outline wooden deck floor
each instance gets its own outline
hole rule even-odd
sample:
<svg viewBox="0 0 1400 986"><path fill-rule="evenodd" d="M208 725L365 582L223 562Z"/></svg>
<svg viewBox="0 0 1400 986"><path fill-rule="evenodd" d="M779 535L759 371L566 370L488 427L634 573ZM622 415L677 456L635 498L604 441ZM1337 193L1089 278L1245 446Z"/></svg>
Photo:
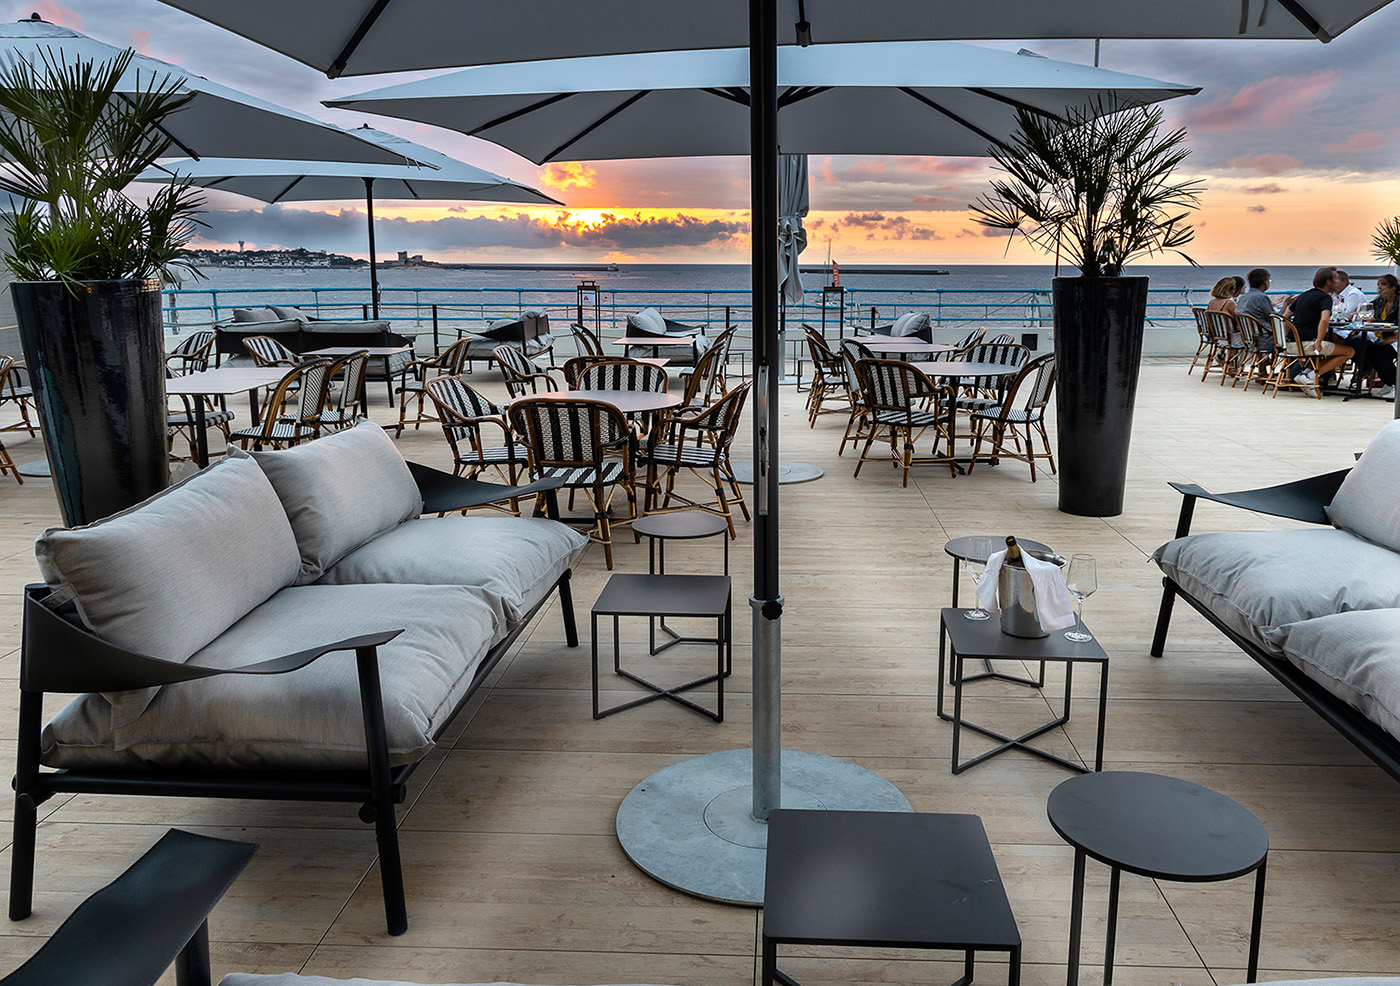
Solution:
<svg viewBox="0 0 1400 986"><path fill-rule="evenodd" d="M1025 983L1063 983L1072 856L1045 821L1045 799L1066 771L1014 753L955 777L949 773L950 727L934 715L937 611L949 599L951 567L941 545L953 535L1014 533L1097 555L1102 589L1087 604L1087 620L1113 658L1105 766L1164 772L1208 785L1241 801L1265 822L1273 847L1263 928L1261 979L1400 971L1400 789L1185 606L1180 606L1164 660L1146 654L1161 587L1148 553L1171 536L1179 503L1167 480L1238 489L1342 467L1392 415L1392 404L1247 394L1188 379L1180 364L1152 364L1143 373L1126 510L1120 518L1086 519L1057 513L1054 478L1033 484L1017 462L952 479L942 467L920 467L905 490L896 470L871 464L853 481L851 456L837 458L838 415L808 430L797 394L784 390L782 455L827 469L821 481L782 489L784 746L848 758L890 779L920 811L973 812L983 817L1024 939ZM639 779L683 757L750 745L749 623L741 601L749 586L751 528L742 525L732 559L737 578L735 667L722 726L659 702L595 723L590 717L586 612L607 578L599 549L590 548L574 581L585 647L566 649L556 606L544 611L416 777L400 816L411 928L399 939L385 936L372 834L349 806L78 797L48 803L40 829L35 915L24 922L0 921L0 970L22 962L86 894L115 876L170 826L261 843L262 850L211 918L216 971L283 971L451 982L746 984L754 980L758 911L693 900L649 880L626 861L612 832L618 802ZM1120 984L1243 982L1252 882L1181 886L1124 876L1117 967ZM0 481L0 776L13 771L20 586L37 578L31 541L58 518L48 483ZM961 974L955 955L809 950L784 964L803 983L940 983ZM990 682L975 686L969 712L1012 728L1045 716L1050 706L1036 691ZM1092 756L1094 674L1077 678L1078 717L1045 740L1066 757ZM1084 981L1100 982L1107 875L1091 862ZM1270 528L1270 519L1203 505L1195 529ZM407 457L445 464L446 445L431 425L400 442ZM716 571L720 545L709 541L672 554L672 564ZM619 538L617 571L645 571L645 548ZM4 438L18 462L42 456L38 440L8 432ZM1006 967L989 960L979 981L1005 983ZM380 387L373 416L390 420ZM478 373L486 389L499 390L495 374Z"/></svg>

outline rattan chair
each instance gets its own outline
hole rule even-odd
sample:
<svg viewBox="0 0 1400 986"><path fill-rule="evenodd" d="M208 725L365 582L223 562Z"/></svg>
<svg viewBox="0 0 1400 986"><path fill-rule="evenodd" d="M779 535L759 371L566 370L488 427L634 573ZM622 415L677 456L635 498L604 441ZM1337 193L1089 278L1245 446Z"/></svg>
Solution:
<svg viewBox="0 0 1400 986"><path fill-rule="evenodd" d="M27 366L9 356L0 355L0 407L10 404L14 404L20 415L20 421L0 428L0 431L26 431L31 437L37 434L37 411L32 386L25 378L28 374Z"/></svg>
<svg viewBox="0 0 1400 986"><path fill-rule="evenodd" d="M301 361L301 357L275 338L268 336L252 336L244 339L242 343L257 367L281 366L294 367Z"/></svg>
<svg viewBox="0 0 1400 986"><path fill-rule="evenodd" d="M577 386L570 389L586 391L600 391L604 390L667 393L668 379L665 370L653 364L639 362L634 360L610 360L585 366L579 375Z"/></svg>
<svg viewBox="0 0 1400 986"><path fill-rule="evenodd" d="M341 377L340 390L329 390L325 409L321 412L320 419L322 430L336 431L353 425L357 421L367 416L361 404L369 358L368 351L363 350L337 358L327 370L327 379L333 383L337 376Z"/></svg>
<svg viewBox="0 0 1400 986"><path fill-rule="evenodd" d="M1246 345L1245 364L1240 369L1245 381L1244 391L1248 390L1251 382L1257 378L1263 384L1267 382L1283 352L1277 341L1272 327L1256 317L1237 311L1235 317Z"/></svg>
<svg viewBox="0 0 1400 986"><path fill-rule="evenodd" d="M500 367L506 388L511 397L515 398L542 392L556 392L559 388L544 367L539 366L517 349L509 346L501 346L493 350L493 355Z"/></svg>
<svg viewBox="0 0 1400 986"><path fill-rule="evenodd" d="M869 428L854 474L856 478L866 461L890 461L903 469L903 486L907 487L910 467L915 463L946 463L952 475L956 475L957 468L950 452L944 412L941 406L944 391L921 371L905 361L878 359L862 359L855 364L862 392L861 397L867 409ZM891 452L889 460L870 457L871 446L883 431L888 440ZM934 435L933 445L928 455L920 456L916 454L916 444L932 428ZM943 452L939 451L939 438L943 439Z"/></svg>
<svg viewBox="0 0 1400 986"><path fill-rule="evenodd" d="M1201 379L1204 383L1212 372L1217 372L1221 375L1222 383L1227 372L1230 355L1230 329L1234 327L1226 320L1218 317L1221 313L1202 309L1199 318L1209 338L1208 346Z"/></svg>
<svg viewBox="0 0 1400 986"><path fill-rule="evenodd" d="M604 356L605 352L597 335L580 323L574 323L569 326L575 342L577 356L595 356L600 357Z"/></svg>
<svg viewBox="0 0 1400 986"><path fill-rule="evenodd" d="M1302 391L1322 400L1321 380L1316 376L1324 357L1303 347L1298 330L1292 321L1276 313L1270 316L1276 343L1280 351L1269 378L1264 387L1265 393L1271 385L1275 399L1280 387ZM1315 383L1310 386L1295 380L1295 366L1300 363L1314 374Z"/></svg>
<svg viewBox="0 0 1400 986"><path fill-rule="evenodd" d="M1244 340L1245 333L1235 315L1231 312L1206 310L1204 317L1212 338L1212 344L1216 353L1212 366L1220 371L1220 383L1222 387L1227 377L1233 380L1232 387L1237 383L1253 347ZM1202 378L1211 371L1209 366Z"/></svg>
<svg viewBox="0 0 1400 986"><path fill-rule="evenodd" d="M992 345L1007 344L1015 343L1015 336L1011 333L1001 333L985 342Z"/></svg>
<svg viewBox="0 0 1400 986"><path fill-rule="evenodd" d="M560 488L584 493L593 511L587 536L603 546L607 569L612 569L612 527L615 522L610 515L611 501L617 489L622 487L630 508L625 523L637 517L636 484L632 434L624 416L614 406L592 400L527 397L510 405L509 420L514 435L526 446L532 480L554 478L562 480Z"/></svg>
<svg viewBox="0 0 1400 986"><path fill-rule="evenodd" d="M1188 369L1188 374L1193 373L1199 362L1203 357L1209 361L1213 348L1213 335L1205 317L1207 309L1194 306L1191 310L1193 315L1198 333L1198 348Z"/></svg>
<svg viewBox="0 0 1400 986"><path fill-rule="evenodd" d="M289 447L320 436L321 416L325 406L329 382L330 359L319 358L306 361L292 368L276 386L266 408L261 422L256 427L230 433L230 440L239 442L245 450L251 442L255 451L265 446Z"/></svg>
<svg viewBox="0 0 1400 986"><path fill-rule="evenodd" d="M849 418L837 455L843 455L845 446L849 441L855 446L866 436L868 429L868 410L862 397L862 387L856 367L860 360L876 358L873 352L856 338L848 337L838 341L849 400Z"/></svg>
<svg viewBox="0 0 1400 986"><path fill-rule="evenodd" d="M473 388L460 375L435 377L427 383L427 394L434 404L446 439L452 450L455 475L476 478L485 470L492 469L509 485L516 485L518 475L529 468L526 448L516 443L507 420L508 408L493 403ZM486 427L500 428L501 445L489 445L482 430ZM510 500L509 511L519 514L518 502Z"/></svg>
<svg viewBox="0 0 1400 986"><path fill-rule="evenodd" d="M732 329L720 336L699 358L694 368L681 374L684 385L681 404L676 410L680 412L687 410L701 410L711 405L724 390L724 366L728 350L728 339L734 334Z"/></svg>
<svg viewBox="0 0 1400 986"><path fill-rule="evenodd" d="M572 357L566 360L560 369L567 389L578 389L585 369L598 364L623 361L628 362L636 362L625 357L589 354Z"/></svg>
<svg viewBox="0 0 1400 986"><path fill-rule="evenodd" d="M828 346L825 338L812 327L804 324L803 328L813 366L812 382L808 394L806 404L810 427L815 427L818 416L850 409L850 393L842 358ZM823 405L831 398L845 403L845 407L827 408Z"/></svg>
<svg viewBox="0 0 1400 986"><path fill-rule="evenodd" d="M969 413L993 407L1000 407L1013 376L977 376L959 378L957 382L959 389L957 410ZM1023 346L1012 343L979 343L970 348L966 357L967 362L991 364L1016 368L1022 368L1030 358L1030 350Z"/></svg>
<svg viewBox="0 0 1400 986"><path fill-rule="evenodd" d="M696 507L721 515L727 520L731 539L737 537L730 500L726 495L726 485L747 521L751 517L730 462L730 447L736 434L752 382L746 382L727 392L711 405L691 413L678 413L668 417L660 430L659 439L640 456L638 467L646 466L644 513ZM675 492L675 481L683 468L706 484L713 495L707 501L697 501ZM682 507L671 508L672 500L681 502Z"/></svg>
<svg viewBox="0 0 1400 986"><path fill-rule="evenodd" d="M1028 462L1032 483L1036 481L1036 459L1041 458L1048 460L1052 474L1057 470L1044 423L1044 415L1055 381L1054 354L1046 354L1029 361L1015 378L999 406L975 411L970 415L974 428L975 444L968 470L969 475L979 460L994 462L1003 457ZM1040 435L1043 452L1035 451L1033 430ZM981 454L983 443L989 439L992 446L986 455ZM1019 430L1024 428L1024 445Z"/></svg>
<svg viewBox="0 0 1400 986"><path fill-rule="evenodd" d="M400 406L395 438L401 437L404 426L411 423L416 431L424 422L437 422L437 418L425 412L426 383L437 376L455 376L467 371L469 360L469 352L473 339L464 337L433 358L410 361L402 369L398 390ZM416 414L412 421L406 420L407 410L410 400L416 400Z"/></svg>
<svg viewBox="0 0 1400 986"><path fill-rule="evenodd" d="M975 329L962 339L954 344L953 352L948 355L948 359L963 359L967 351L982 341L986 331L985 327L980 327Z"/></svg>
<svg viewBox="0 0 1400 986"><path fill-rule="evenodd" d="M165 356L166 364L178 375L207 370L215 341L214 332L207 330L201 330L193 333Z"/></svg>

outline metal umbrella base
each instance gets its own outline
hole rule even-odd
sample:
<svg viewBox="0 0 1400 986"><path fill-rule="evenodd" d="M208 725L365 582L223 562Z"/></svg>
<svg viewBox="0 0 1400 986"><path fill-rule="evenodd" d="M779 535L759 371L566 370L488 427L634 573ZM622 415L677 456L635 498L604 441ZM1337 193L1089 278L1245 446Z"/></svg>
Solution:
<svg viewBox="0 0 1400 986"><path fill-rule="evenodd" d="M783 484L792 484L808 482L819 478L825 474L821 468L811 464L800 462L779 461L778 466L778 483ZM744 484L753 484L754 466L752 461L746 460L732 464L733 472L737 481Z"/></svg>
<svg viewBox="0 0 1400 986"><path fill-rule="evenodd" d="M625 798L618 811L616 829L622 848L632 862L653 878L684 893L726 903L760 907L763 903L768 825L753 820L753 750L736 749L695 757L662 769L639 783ZM911 812L907 798L892 784L870 771L849 762L809 752L781 751L782 808Z"/></svg>

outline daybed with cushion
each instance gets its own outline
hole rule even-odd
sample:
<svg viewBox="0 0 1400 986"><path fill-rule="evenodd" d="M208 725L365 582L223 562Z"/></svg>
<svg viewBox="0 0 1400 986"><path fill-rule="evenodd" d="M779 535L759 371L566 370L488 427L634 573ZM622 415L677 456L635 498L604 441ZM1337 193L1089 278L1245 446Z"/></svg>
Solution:
<svg viewBox="0 0 1400 986"><path fill-rule="evenodd" d="M626 348L626 355L633 358L646 357L659 357L669 359L668 366L693 366L712 343L705 334L703 326L685 324L664 318L655 308L647 308L628 317L626 334L627 338L656 337L659 341L658 345L630 346ZM674 341L660 342L670 336Z"/></svg>
<svg viewBox="0 0 1400 986"><path fill-rule="evenodd" d="M553 343L548 316L541 310L528 310L513 318L503 318L492 321L485 329L474 330L458 329L458 339L470 338L465 359L469 361L483 361L490 365L495 362L494 350L503 345L517 349L533 359L541 356L548 362L553 363Z"/></svg>
<svg viewBox="0 0 1400 986"><path fill-rule="evenodd" d="M361 804L361 818L376 825L389 931L400 934L406 926L393 805L402 802L406 780L479 684L557 587L569 646L578 645L568 577L587 540L553 519L492 516L420 518L420 513L470 505L453 491L500 490L500 496L527 495L547 487L492 487L405 462L380 427L366 423L291 450L249 454L239 451L139 505L83 528L47 530L37 541L38 564L47 584L26 588L10 915L18 919L30 913L37 806L54 794L68 792L348 801ZM82 693L42 726L45 692Z"/></svg>
<svg viewBox="0 0 1400 986"><path fill-rule="evenodd" d="M236 360L247 355L242 341L249 336L270 335L298 354L322 348L351 346L382 347L412 345L412 339L392 331L392 324L386 320L344 320L322 319L309 312L291 307L267 306L260 308L233 309L230 321L215 324L215 350L222 364L225 358ZM398 374L413 357L411 352L389 356L390 375ZM384 367L376 366L381 373Z"/></svg>
<svg viewBox="0 0 1400 986"><path fill-rule="evenodd" d="M896 337L915 337L925 342L932 343L932 324L930 314L922 312L910 312L899 316L894 322L869 328L869 334Z"/></svg>
<svg viewBox="0 0 1400 986"><path fill-rule="evenodd" d="M1164 593L1151 651L1154 656L1162 656L1174 598L1181 597L1396 779L1400 779L1400 424L1399 420L1384 427L1353 468L1261 490L1212 495L1198 486L1172 484L1184 497L1176 538L1159 548L1152 556L1164 573ZM1198 498L1329 527L1256 532L1188 534Z"/></svg>

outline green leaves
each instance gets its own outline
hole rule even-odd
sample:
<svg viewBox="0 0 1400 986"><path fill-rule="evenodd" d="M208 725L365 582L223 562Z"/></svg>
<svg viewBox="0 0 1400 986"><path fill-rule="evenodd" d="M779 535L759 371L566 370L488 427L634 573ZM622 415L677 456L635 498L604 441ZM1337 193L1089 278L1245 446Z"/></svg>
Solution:
<svg viewBox="0 0 1400 986"><path fill-rule="evenodd" d="M1400 217L1384 220L1377 228L1372 239L1373 255L1374 259L1394 265L1400 265Z"/></svg>
<svg viewBox="0 0 1400 986"><path fill-rule="evenodd" d="M1018 128L1007 143L988 150L1005 178L993 179L991 190L971 204L976 223L1023 236L1039 250L1076 265L1085 276L1120 276L1125 265L1140 257L1172 250L1194 264L1180 249L1194 238L1194 230L1186 221L1204 187L1200 182L1177 180L1174 171L1190 153L1184 145L1186 133L1181 129L1161 135L1161 109L1144 107L1123 108L1101 101L1071 110L1063 119L1018 109Z"/></svg>
<svg viewBox="0 0 1400 986"><path fill-rule="evenodd" d="M118 89L134 53L129 51L108 62L65 62L51 51L43 51L38 64L17 61L0 70L0 157L9 163L0 168L0 191L24 202L7 221L12 249L0 258L16 279L78 281L152 277L174 266L192 270L186 245L199 222L193 217L202 200L190 182L173 180L142 206L126 196L125 189L139 173L168 151L172 142L161 126L166 117L184 107L195 95L182 91L180 80L143 80L137 72L133 92Z"/></svg>

